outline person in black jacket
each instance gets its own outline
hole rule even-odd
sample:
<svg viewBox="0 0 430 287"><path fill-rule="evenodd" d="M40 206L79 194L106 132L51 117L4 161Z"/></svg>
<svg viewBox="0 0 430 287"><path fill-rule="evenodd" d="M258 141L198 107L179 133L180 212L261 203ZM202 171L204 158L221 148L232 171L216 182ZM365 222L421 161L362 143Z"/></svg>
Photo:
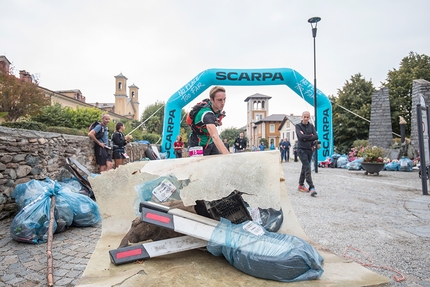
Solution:
<svg viewBox="0 0 430 287"><path fill-rule="evenodd" d="M247 143L245 137L244 139L244 134L245 133L241 132L238 138L237 137L234 143L235 152L241 152L245 151Z"/></svg>
<svg viewBox="0 0 430 287"><path fill-rule="evenodd" d="M124 164L124 159L128 157L125 151L125 146L128 142L129 138L124 136L123 132L125 128L123 123L119 121L116 125L116 130L113 134L111 140L112 140L113 148L113 157L116 169L119 166Z"/></svg>
<svg viewBox="0 0 430 287"><path fill-rule="evenodd" d="M318 136L315 127L309 122L310 114L307 110L302 113L302 122L296 125L297 143L297 151L299 158L302 163L301 173L300 173L298 190L302 192L310 192L311 196L316 196L317 194L315 187L312 180L311 173L311 169L312 155L315 147L314 143L318 140ZM305 179L310 188L307 188L304 184Z"/></svg>

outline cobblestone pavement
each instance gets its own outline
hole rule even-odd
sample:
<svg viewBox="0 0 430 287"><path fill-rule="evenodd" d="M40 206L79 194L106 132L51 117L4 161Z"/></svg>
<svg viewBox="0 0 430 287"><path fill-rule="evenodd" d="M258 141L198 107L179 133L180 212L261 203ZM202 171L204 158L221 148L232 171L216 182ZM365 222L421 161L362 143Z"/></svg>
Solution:
<svg viewBox="0 0 430 287"><path fill-rule="evenodd" d="M430 196L423 196L417 172L381 172L379 176L369 175L365 176L362 171L349 171L341 169L321 168L317 174L312 174L318 193L316 198L297 191L297 182L300 170L300 163L282 163L289 197L295 213L305 232L311 239L342 257L345 246L353 246L366 252L375 260L375 264L387 265L403 273L406 277L406 281L399 283L393 282L388 286L421 286L430 287L430 258L428 251L430 244ZM12 218L0 221L0 287L6 286L21 287L47 286L46 273L47 265L46 244L34 245L16 242L10 236L9 228ZM101 233L101 224L91 227L73 227L62 233L54 235L53 249L54 263L54 281L56 287L64 287L75 286L82 275ZM392 279L394 273L390 270L368 268Z"/></svg>
<svg viewBox="0 0 430 287"><path fill-rule="evenodd" d="M7 286L31 287L48 286L46 277L47 271L47 258L46 253L47 243L35 245L17 242L11 238L9 228L13 218L10 218L0 221L0 287ZM75 286L84 271L101 233L101 224L91 227L72 227L63 233L55 234L52 249L54 260L54 282L56 287L63 287Z"/></svg>
<svg viewBox="0 0 430 287"><path fill-rule="evenodd" d="M301 162L282 163L287 186L287 190L293 210L305 232L311 240L321 245L342 257L347 249L346 255L355 257L365 263L372 263L362 252L366 253L373 261L373 266L386 266L386 268L365 267L371 270L385 276L392 280L387 286L400 287L419 286L430 287L430 196L422 194L422 183L417 171L408 172L392 171L381 171L379 175L365 175L363 170L359 171L352 171L344 169L319 168L318 173L311 173L318 194L315 198L306 193L297 190L301 166ZM400 272L406 277L406 281L396 282L392 276L402 277L388 268L392 268ZM360 251L355 251L348 247L352 247Z"/></svg>

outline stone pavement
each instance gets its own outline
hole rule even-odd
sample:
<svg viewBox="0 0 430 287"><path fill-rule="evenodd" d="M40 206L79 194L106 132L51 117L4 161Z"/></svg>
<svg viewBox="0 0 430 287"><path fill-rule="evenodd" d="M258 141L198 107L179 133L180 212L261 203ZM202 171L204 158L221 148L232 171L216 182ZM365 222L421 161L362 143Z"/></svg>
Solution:
<svg viewBox="0 0 430 287"><path fill-rule="evenodd" d="M47 244L34 245L16 242L11 238L9 229L12 218L0 221L0 286L18 286L23 287L48 286L46 277L47 263L46 249ZM91 227L72 227L63 233L55 234L52 248L54 259L54 282L56 287L69 286L75 286L82 274L101 234L101 224Z"/></svg>
<svg viewBox="0 0 430 287"><path fill-rule="evenodd" d="M297 191L297 181L301 163L282 163L286 181L288 194L295 213L305 232L311 239L341 256L346 245L351 245L369 253L377 263L391 266L406 275L407 281L400 283L392 282L391 286L430 286L430 257L427 250L430 245L430 196L421 195L421 182L416 172L381 172L379 176L363 175L363 171L349 171L341 169L320 168L318 174L312 173L319 195L315 198ZM0 221L0 286L17 286L22 287L47 286L46 273L47 260L46 253L46 244L34 245L16 242L11 239L9 229L12 218ZM81 276L101 234L101 224L93 227L73 227L63 233L54 235L53 249L54 263L54 281L56 287L67 286L75 286ZM392 279L393 273L387 270L375 269L370 269Z"/></svg>
<svg viewBox="0 0 430 287"><path fill-rule="evenodd" d="M408 172L388 171L381 171L379 175L365 175L363 170L357 171L328 168L319 168L317 173L311 173L318 195L314 198L308 194L297 191L301 162L282 163L287 185L288 195L295 213L304 231L311 240L325 247L341 257L347 249L347 255L352 255L366 263L371 263L362 252L366 253L373 261L374 266L386 266L387 268L379 268L367 267L371 270L392 279L389 286L423 286L430 287L430 258L428 249L430 245L430 196L422 194L422 184L417 171ZM407 279L402 282L394 282L393 276L402 277L388 268L393 268L403 274ZM360 251L354 252L348 247L352 247Z"/></svg>

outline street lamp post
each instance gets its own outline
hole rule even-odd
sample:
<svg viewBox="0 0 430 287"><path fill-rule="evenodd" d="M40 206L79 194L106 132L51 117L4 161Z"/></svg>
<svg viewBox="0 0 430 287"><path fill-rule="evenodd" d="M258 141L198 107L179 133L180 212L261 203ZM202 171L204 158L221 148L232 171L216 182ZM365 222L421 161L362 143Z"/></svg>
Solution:
<svg viewBox="0 0 430 287"><path fill-rule="evenodd" d="M315 122L314 120L315 129L317 130L317 90L316 69L316 43L317 27L317 23L322 19L319 17L313 17L309 19L308 20L312 28L313 43L314 55L314 115ZM318 150L316 147L315 152L315 169L314 167L315 173L318 173Z"/></svg>

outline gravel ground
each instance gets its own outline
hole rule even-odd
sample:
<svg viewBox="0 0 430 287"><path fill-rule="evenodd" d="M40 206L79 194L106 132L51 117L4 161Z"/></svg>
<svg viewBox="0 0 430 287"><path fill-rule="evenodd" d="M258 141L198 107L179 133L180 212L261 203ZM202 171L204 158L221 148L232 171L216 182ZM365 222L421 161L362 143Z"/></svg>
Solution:
<svg viewBox="0 0 430 287"><path fill-rule="evenodd" d="M314 198L308 194L297 191L298 182L301 166L301 162L282 163L287 186L287 191L295 213L305 232L311 240L329 249L339 256L343 256L346 247L351 247L361 251L348 250L347 255L353 256L366 263L371 263L362 252L366 252L373 261L373 266L385 266L399 271L406 277L406 281L396 282L393 278L394 274L401 279L401 276L387 269L366 267L393 280L386 286L430 286L430 196L422 194L422 183L417 171L407 172L381 171L379 175L364 175L364 171L350 171L345 169L319 168L317 173L311 173L318 195Z"/></svg>

